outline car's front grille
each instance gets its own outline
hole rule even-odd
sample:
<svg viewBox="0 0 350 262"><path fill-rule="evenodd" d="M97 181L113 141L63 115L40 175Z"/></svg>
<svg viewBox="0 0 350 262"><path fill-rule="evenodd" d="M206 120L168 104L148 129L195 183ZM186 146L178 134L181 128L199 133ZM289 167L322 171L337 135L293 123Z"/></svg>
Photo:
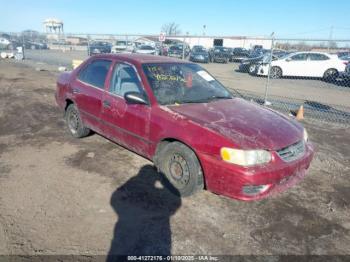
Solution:
<svg viewBox="0 0 350 262"><path fill-rule="evenodd" d="M278 154L284 161L289 162L296 160L300 158L304 155L305 149L305 145L304 140L301 140L301 141L281 149L277 151Z"/></svg>

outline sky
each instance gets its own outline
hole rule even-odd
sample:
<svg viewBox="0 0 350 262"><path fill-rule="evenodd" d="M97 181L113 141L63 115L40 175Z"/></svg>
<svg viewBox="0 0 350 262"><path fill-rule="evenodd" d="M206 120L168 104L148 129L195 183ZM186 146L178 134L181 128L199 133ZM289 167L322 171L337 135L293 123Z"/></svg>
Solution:
<svg viewBox="0 0 350 262"><path fill-rule="evenodd" d="M83 1L79 0L39 0L35 1L31 0L0 0L1 11L0 20L0 32L18 32L29 29L36 30L40 32L44 31L42 22L48 18L57 18L64 21L65 33L146 34L158 34L163 24L171 22L177 23L184 34L203 35L203 25L206 25L205 35L228 36L267 36L274 32L276 37L295 38L329 38L333 26L332 39L350 39L350 25L349 20L350 0L329 1L325 0L250 0L246 1L238 0L122 0Z"/></svg>

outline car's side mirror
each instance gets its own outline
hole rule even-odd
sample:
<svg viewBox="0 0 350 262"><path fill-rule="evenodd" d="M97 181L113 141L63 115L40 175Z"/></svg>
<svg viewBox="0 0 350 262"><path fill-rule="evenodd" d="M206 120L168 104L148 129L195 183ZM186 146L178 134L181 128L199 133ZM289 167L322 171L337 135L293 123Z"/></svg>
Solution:
<svg viewBox="0 0 350 262"><path fill-rule="evenodd" d="M127 103L130 104L140 104L147 105L148 103L148 102L144 95L138 92L126 92L124 95L124 97Z"/></svg>
<svg viewBox="0 0 350 262"><path fill-rule="evenodd" d="M288 62L292 61L291 58L288 58L284 61Z"/></svg>

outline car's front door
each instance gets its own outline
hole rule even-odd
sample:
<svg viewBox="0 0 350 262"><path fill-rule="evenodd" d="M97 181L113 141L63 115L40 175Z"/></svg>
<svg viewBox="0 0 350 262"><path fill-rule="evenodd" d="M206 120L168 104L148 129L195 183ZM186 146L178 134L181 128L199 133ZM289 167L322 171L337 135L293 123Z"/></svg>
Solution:
<svg viewBox="0 0 350 262"><path fill-rule="evenodd" d="M307 70L310 70L307 65L308 61L308 54L306 53L300 53L293 55L288 58L284 60L282 71L284 76L297 76L301 77L303 76L307 76Z"/></svg>
<svg viewBox="0 0 350 262"><path fill-rule="evenodd" d="M104 59L95 59L81 69L76 78L72 83L71 86L73 94L73 98L76 105L85 124L94 130L98 132L100 129L100 123L99 119L101 110L102 100L104 91L105 83L112 61Z"/></svg>
<svg viewBox="0 0 350 262"><path fill-rule="evenodd" d="M149 136L149 132L151 108L150 105L136 104L128 104L124 98L125 93L130 92L137 92L141 94L147 99L147 96L139 76L136 69L133 65L125 63L117 62L114 66L114 68L110 78L108 91L104 94L102 103L101 118L103 126L103 131L109 138L118 142L141 155L148 156L148 150L150 145Z"/></svg>

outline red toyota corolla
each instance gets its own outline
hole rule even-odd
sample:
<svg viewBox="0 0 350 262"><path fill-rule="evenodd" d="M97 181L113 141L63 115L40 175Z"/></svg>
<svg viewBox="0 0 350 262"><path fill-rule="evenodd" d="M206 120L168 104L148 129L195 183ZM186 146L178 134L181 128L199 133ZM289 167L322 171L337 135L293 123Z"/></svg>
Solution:
<svg viewBox="0 0 350 262"><path fill-rule="evenodd" d="M100 55L89 58L72 72L60 75L57 84L56 100L60 108L65 111L65 116L68 128L73 136L79 138L86 136L92 130L153 161L158 170L164 174L183 196L191 195L197 190L205 188L216 193L243 200L253 200L265 197L272 193L281 191L301 180L312 161L314 149L308 139L306 130L297 122L269 109L234 96L226 88L199 65L165 57L129 54L121 55Z"/></svg>

